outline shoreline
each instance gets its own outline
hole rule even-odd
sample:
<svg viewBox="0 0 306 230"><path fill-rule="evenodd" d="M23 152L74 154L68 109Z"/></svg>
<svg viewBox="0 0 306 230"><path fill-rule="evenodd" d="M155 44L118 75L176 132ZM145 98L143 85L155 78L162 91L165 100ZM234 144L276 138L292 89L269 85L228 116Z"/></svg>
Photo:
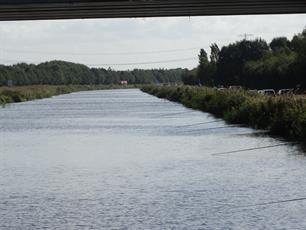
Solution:
<svg viewBox="0 0 306 230"><path fill-rule="evenodd" d="M186 107L210 113L216 117L224 119L227 123L245 125L254 129L265 130L272 135L281 137L291 141L297 141L304 144L306 143L306 97L298 95L286 96L278 96L274 97L261 95L242 90L232 90L218 91L214 89L205 87L183 86L152 86L143 86L141 90L146 93L165 99L183 104Z"/></svg>
<svg viewBox="0 0 306 230"><path fill-rule="evenodd" d="M117 85L32 85L30 86L24 86L4 87L0 87L0 105L5 105L5 104L22 102L46 98L63 94L68 94L68 93L84 91L96 90L119 89L139 88L135 85L129 85L125 86Z"/></svg>

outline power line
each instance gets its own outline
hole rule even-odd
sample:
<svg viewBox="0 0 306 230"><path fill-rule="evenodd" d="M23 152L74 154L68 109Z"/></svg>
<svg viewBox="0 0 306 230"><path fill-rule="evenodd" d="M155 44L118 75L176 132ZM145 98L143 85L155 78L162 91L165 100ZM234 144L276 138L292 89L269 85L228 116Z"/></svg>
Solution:
<svg viewBox="0 0 306 230"><path fill-rule="evenodd" d="M261 149L274 148L276 147L289 145L289 143L285 143L281 144L271 145L267 146L257 147L245 149L243 149L238 150L223 152L210 154L213 156L224 155L234 153L236 153L250 151Z"/></svg>
<svg viewBox="0 0 306 230"><path fill-rule="evenodd" d="M134 65L139 65L154 64L171 63L187 61L193 60L197 60L197 58L193 57L189 58L179 59L175 59L166 60L158 61L144 62L140 62L122 63L110 63L98 64L82 63L78 63L81 64L89 66L117 66ZM0 57L0 60L7 62L25 63L27 62L19 60L15 60L1 59ZM70 60L69 62L71 62Z"/></svg>
<svg viewBox="0 0 306 230"><path fill-rule="evenodd" d="M199 111L185 111L187 112L172 113L168 114L164 114L157 116L156 117L156 118L169 117L175 116L178 115L187 114L188 112L188 114L197 112Z"/></svg>
<svg viewBox="0 0 306 230"><path fill-rule="evenodd" d="M247 40L249 36L250 37L253 37L255 35L251 34L243 33L245 34L240 34L239 37L244 37L244 40Z"/></svg>
<svg viewBox="0 0 306 230"><path fill-rule="evenodd" d="M200 131L215 130L221 129L234 128L239 126L232 125L228 125L228 126L215 127L202 129L198 129L183 131L180 133L190 133Z"/></svg>
<svg viewBox="0 0 306 230"><path fill-rule="evenodd" d="M186 125L176 126L176 128L181 128L188 127L197 126L205 124L216 123L217 122L221 122L224 120L220 119L218 120L217 120L206 122L197 123Z"/></svg>
<svg viewBox="0 0 306 230"><path fill-rule="evenodd" d="M190 58L178 59L165 60L161 61L144 62L139 62L123 63L112 63L96 64L86 64L84 65L93 66L116 66L133 65L137 65L154 64L171 63L178 62L194 60L197 60L197 58L193 57Z"/></svg>
<svg viewBox="0 0 306 230"><path fill-rule="evenodd" d="M294 199L281 200L277 201L272 201L264 203L253 204L253 205L240 206L234 207L237 208L246 208L250 207L263 206L276 204L285 203L300 201L302 201L306 200L306 198L296 198Z"/></svg>
<svg viewBox="0 0 306 230"><path fill-rule="evenodd" d="M21 50L2 48L0 48L1 50L5 52L20 53L38 54L49 55L69 55L74 56L72 55L82 56L80 55L89 56L107 56L126 55L137 55L150 54L167 53L180 52L184 51L197 50L201 48L196 47L192 47L190 48L175 49L161 50L139 51L131 52L103 52L99 53L87 52L55 52L41 51Z"/></svg>
<svg viewBox="0 0 306 230"><path fill-rule="evenodd" d="M277 204L282 204L295 202L302 201L306 201L306 197L300 197L302 198L297 198L281 200L271 201L261 203L253 204L248 205L234 206L229 209L231 212L235 212L238 211L239 213L239 209L243 209L242 211L246 211L244 209L247 208L257 207L264 206L272 205Z"/></svg>
<svg viewBox="0 0 306 230"><path fill-rule="evenodd" d="M25 61L17 60L8 59L0 58L1 61L13 63L25 63Z"/></svg>

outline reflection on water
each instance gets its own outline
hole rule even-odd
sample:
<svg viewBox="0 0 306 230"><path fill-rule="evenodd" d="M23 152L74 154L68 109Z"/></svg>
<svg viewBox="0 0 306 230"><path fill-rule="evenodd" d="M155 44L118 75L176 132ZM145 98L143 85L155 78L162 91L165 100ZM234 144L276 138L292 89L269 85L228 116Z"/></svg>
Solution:
<svg viewBox="0 0 306 230"><path fill-rule="evenodd" d="M256 135L257 131L247 128L226 125L223 121L207 114L185 108L180 105L156 98L133 89L82 92L29 102L10 105L0 110L0 229L40 229L44 228L57 229L306 229L306 200L280 203L276 202L287 200L306 197L306 160L300 148L294 145L281 145L285 142L271 137ZM263 146L275 146L275 147L215 156L214 153L229 152L241 149L249 149Z"/></svg>

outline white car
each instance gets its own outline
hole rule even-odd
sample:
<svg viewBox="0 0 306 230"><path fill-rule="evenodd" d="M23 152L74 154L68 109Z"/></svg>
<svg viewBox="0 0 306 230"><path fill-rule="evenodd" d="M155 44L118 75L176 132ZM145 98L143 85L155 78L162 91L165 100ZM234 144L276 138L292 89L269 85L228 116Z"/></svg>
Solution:
<svg viewBox="0 0 306 230"><path fill-rule="evenodd" d="M293 89L281 89L278 91L278 95L291 94L293 93Z"/></svg>
<svg viewBox="0 0 306 230"><path fill-rule="evenodd" d="M257 92L264 95L268 95L275 96L275 90L273 89L262 89L264 90L260 90Z"/></svg>

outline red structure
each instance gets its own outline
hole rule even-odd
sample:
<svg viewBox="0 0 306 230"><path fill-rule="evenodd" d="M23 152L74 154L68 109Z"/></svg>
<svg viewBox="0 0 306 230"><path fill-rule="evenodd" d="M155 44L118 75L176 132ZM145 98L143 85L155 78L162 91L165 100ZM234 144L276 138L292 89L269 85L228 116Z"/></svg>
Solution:
<svg viewBox="0 0 306 230"><path fill-rule="evenodd" d="M128 83L128 81L124 80L125 81L120 81L120 84L123 85L127 85Z"/></svg>

